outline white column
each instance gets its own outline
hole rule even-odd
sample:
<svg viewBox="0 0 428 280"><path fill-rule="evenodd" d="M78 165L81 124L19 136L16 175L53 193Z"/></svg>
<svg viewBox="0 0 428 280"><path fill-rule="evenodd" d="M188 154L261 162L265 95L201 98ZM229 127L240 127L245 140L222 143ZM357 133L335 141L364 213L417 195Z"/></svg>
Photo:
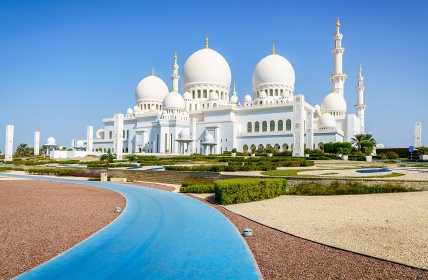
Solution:
<svg viewBox="0 0 428 280"><path fill-rule="evenodd" d="M365 116L364 118L365 112L365 108L368 106L364 104L364 90L365 88L363 84L364 77L362 75L362 68L360 64L359 70L358 68L359 74L357 77L358 83L356 87L357 93L357 105L354 106L357 112L357 115L360 120L360 132L361 134L365 134Z"/></svg>
<svg viewBox="0 0 428 280"><path fill-rule="evenodd" d="M5 153L5 157L4 161L12 161L13 149L13 144L14 130L14 126L12 125L8 125L6 126Z"/></svg>
<svg viewBox="0 0 428 280"><path fill-rule="evenodd" d="M336 32L333 37L334 39L335 45L332 51L334 58L334 72L330 75L330 79L333 85L334 91L344 97L344 85L347 75L343 71L343 55L345 48L341 44L343 36L340 30L340 24L339 19L337 19L336 26Z"/></svg>
<svg viewBox="0 0 428 280"><path fill-rule="evenodd" d="M177 92L178 92L178 88L179 80L180 77L178 73L179 65L177 64L177 60L178 58L176 53L175 52L174 59L174 64L172 65L173 73L171 76L172 82L172 91Z"/></svg>
<svg viewBox="0 0 428 280"><path fill-rule="evenodd" d="M415 148L422 146L422 127L421 122L416 122L415 125Z"/></svg>
<svg viewBox="0 0 428 280"><path fill-rule="evenodd" d="M193 141L188 144L188 154L192 154L196 152L196 118L190 118L189 121L190 121L189 126L189 131L190 137Z"/></svg>
<svg viewBox="0 0 428 280"><path fill-rule="evenodd" d="M307 148L311 149L315 148L313 146L313 118L314 112L312 111L307 111L306 114L306 144Z"/></svg>
<svg viewBox="0 0 428 280"><path fill-rule="evenodd" d="M40 133L39 131L35 131L34 134L34 155L39 155L40 145Z"/></svg>
<svg viewBox="0 0 428 280"><path fill-rule="evenodd" d="M297 157L304 157L304 116L305 118L303 105L304 103L304 97L302 94L294 95L293 113L294 113L293 136L293 152L292 156Z"/></svg>
<svg viewBox="0 0 428 280"><path fill-rule="evenodd" d="M122 160L123 158L123 121L124 117L123 114L118 113L114 115L114 150L116 154L116 156L118 160Z"/></svg>
<svg viewBox="0 0 428 280"><path fill-rule="evenodd" d="M86 151L91 153L93 150L93 126L88 126L87 129L87 142Z"/></svg>

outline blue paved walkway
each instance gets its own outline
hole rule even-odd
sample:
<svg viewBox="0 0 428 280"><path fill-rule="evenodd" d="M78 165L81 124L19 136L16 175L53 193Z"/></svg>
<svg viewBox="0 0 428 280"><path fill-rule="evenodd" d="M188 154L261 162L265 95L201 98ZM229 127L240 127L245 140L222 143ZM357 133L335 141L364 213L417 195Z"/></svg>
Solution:
<svg viewBox="0 0 428 280"><path fill-rule="evenodd" d="M24 176L34 179L83 184L111 189L125 196L127 200L127 207L115 221L88 239L48 262L19 276L18 279L258 279L257 270L242 238L234 226L222 215L210 206L183 195L153 189L121 184L70 180L55 178L46 178L35 176ZM12 176L4 172L1 176Z"/></svg>

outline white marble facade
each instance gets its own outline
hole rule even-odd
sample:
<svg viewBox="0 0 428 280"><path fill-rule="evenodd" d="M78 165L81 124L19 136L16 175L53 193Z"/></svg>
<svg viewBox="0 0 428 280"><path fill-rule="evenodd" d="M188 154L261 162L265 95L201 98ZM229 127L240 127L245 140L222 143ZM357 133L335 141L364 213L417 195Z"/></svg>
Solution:
<svg viewBox="0 0 428 280"><path fill-rule="evenodd" d="M137 86L135 93L136 102L133 108L127 109L126 114L116 114L112 117L103 119L104 127L96 131L92 144L92 152L117 152L118 147L123 150L118 153L128 153L221 154L234 148L240 151L271 147L279 151L292 150L294 156L304 156L304 148L323 148L324 143L348 141L356 134L364 132L364 111L366 106L363 102L364 89L361 65L357 77L356 114L348 114L346 102L344 98L344 84L347 76L342 69L342 59L344 48L341 43L343 36L340 30L340 24L337 20L332 52L334 59L334 72L329 77L332 83L332 92L327 94L320 106L308 104L302 94L294 94L295 73L293 68L287 59L276 53L273 46L271 54L262 59L255 67L252 78L253 96L246 95L242 101L238 99L235 84L231 92L231 73L228 63L221 54L209 48L207 38L205 47L191 55L184 64L182 72L182 95L178 91L180 75L177 55L175 54L172 69L172 90L152 71L152 75L141 80Z"/></svg>

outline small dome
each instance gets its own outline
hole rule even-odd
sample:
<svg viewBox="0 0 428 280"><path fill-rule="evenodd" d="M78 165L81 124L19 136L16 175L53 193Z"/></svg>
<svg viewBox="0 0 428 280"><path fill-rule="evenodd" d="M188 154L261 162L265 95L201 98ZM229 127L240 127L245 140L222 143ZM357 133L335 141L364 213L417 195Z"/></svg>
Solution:
<svg viewBox="0 0 428 280"><path fill-rule="evenodd" d="M185 103L183 97L177 92L173 91L166 95L167 96L163 99L163 103L162 105L163 109L175 109L184 110L185 108Z"/></svg>
<svg viewBox="0 0 428 280"><path fill-rule="evenodd" d="M251 96L247 94L246 96L245 94L244 101L245 102L251 102L252 101L252 97Z"/></svg>
<svg viewBox="0 0 428 280"><path fill-rule="evenodd" d="M321 112L320 106L318 104L314 106L315 111L319 113Z"/></svg>
<svg viewBox="0 0 428 280"><path fill-rule="evenodd" d="M263 85L271 84L272 85L287 85L294 88L295 79L295 75L294 70L292 66L288 60L281 56L276 54L271 54L262 59L256 66L253 73L252 79L253 89L256 89L258 86Z"/></svg>
<svg viewBox="0 0 428 280"><path fill-rule="evenodd" d="M132 114L133 112L134 111L130 108L127 109L127 114Z"/></svg>
<svg viewBox="0 0 428 280"><path fill-rule="evenodd" d="M136 102L142 100L146 100L150 101L154 100L158 101L162 101L169 91L167 85L159 78L153 75L145 78L138 83L135 93Z"/></svg>
<svg viewBox="0 0 428 280"><path fill-rule="evenodd" d="M319 129L336 128L336 123L335 119L330 113L326 112L319 117L318 123L318 127Z"/></svg>
<svg viewBox="0 0 428 280"><path fill-rule="evenodd" d="M227 62L222 55L215 51L209 48L205 48L198 51L194 53L188 58L183 67L182 76L182 82L184 87L188 84L196 83L200 83L220 85L224 86L229 87L231 83L231 71L229 66Z"/></svg>
<svg viewBox="0 0 428 280"><path fill-rule="evenodd" d="M218 93L214 91L212 91L211 93L210 91L209 98L211 100L218 100L219 98Z"/></svg>
<svg viewBox="0 0 428 280"><path fill-rule="evenodd" d="M134 105L134 112L139 112L140 111L140 107L136 105L135 107Z"/></svg>
<svg viewBox="0 0 428 280"><path fill-rule="evenodd" d="M184 100L191 100L192 98L192 96L190 92L185 92L183 95Z"/></svg>
<svg viewBox="0 0 428 280"><path fill-rule="evenodd" d="M100 128L102 129L97 130L96 133L96 139L103 139L104 137L104 133L105 133L104 129Z"/></svg>
<svg viewBox="0 0 428 280"><path fill-rule="evenodd" d="M51 137L50 136L47 140L47 145L56 145L56 141L55 138Z"/></svg>
<svg viewBox="0 0 428 280"><path fill-rule="evenodd" d="M238 102L238 96L234 95L230 97L230 103L233 104L237 104Z"/></svg>
<svg viewBox="0 0 428 280"><path fill-rule="evenodd" d="M76 147L79 147L80 148L84 146L84 142L82 140L78 140L76 143Z"/></svg>
<svg viewBox="0 0 428 280"><path fill-rule="evenodd" d="M213 143L214 141L214 137L210 134L207 133L205 136L205 142Z"/></svg>
<svg viewBox="0 0 428 280"><path fill-rule="evenodd" d="M321 111L333 111L346 112L347 107L345 99L339 94L335 93L337 92L332 92L326 96L322 102L321 107Z"/></svg>
<svg viewBox="0 0 428 280"><path fill-rule="evenodd" d="M259 98L266 98L267 96L266 92L265 91L261 91L259 95Z"/></svg>
<svg viewBox="0 0 428 280"><path fill-rule="evenodd" d="M182 130L179 134L179 139L189 138L190 136L190 134L188 130L186 129Z"/></svg>

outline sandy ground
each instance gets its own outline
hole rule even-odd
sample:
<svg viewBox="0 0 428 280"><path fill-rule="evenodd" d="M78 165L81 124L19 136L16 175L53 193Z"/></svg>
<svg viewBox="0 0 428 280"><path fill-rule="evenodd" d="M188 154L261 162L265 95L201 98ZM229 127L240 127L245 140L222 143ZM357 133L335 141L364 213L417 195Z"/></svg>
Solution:
<svg viewBox="0 0 428 280"><path fill-rule="evenodd" d="M236 205L227 206L226 208L234 212L261 223L304 238L341 248L419 267L428 268L428 192L413 192L407 193L337 196L315 196L311 197L293 196L283 196L273 199Z"/></svg>

